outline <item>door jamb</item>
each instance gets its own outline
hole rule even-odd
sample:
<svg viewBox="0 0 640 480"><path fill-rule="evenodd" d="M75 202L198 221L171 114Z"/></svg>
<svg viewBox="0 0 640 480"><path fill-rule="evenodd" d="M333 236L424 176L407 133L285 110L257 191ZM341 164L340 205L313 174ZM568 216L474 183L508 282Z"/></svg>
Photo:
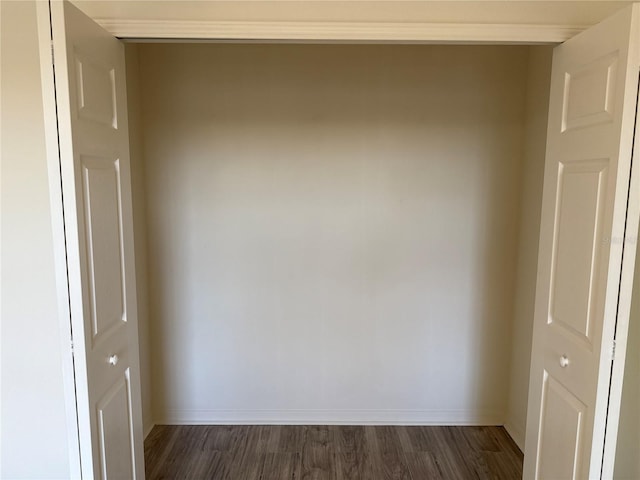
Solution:
<svg viewBox="0 0 640 480"><path fill-rule="evenodd" d="M609 404L607 408L607 415L604 438L604 445L601 472L601 478L613 478L615 466L615 458L621 401L611 402L611 397L620 400L622 394L627 347L628 334L623 335L620 339L616 333L621 326L627 332L630 319L630 313L633 294L639 293L633 291L634 273L640 275L640 272L634 272L638 247L638 237L640 218L640 81L636 103L636 111L630 175L625 232L620 283L619 292L626 291L632 292L629 296L619 297L618 304L618 318L614 335L613 355L609 391ZM624 319L624 323L618 323L620 318ZM640 41L636 48L640 51Z"/></svg>
<svg viewBox="0 0 640 480"><path fill-rule="evenodd" d="M50 2L36 2L37 24L44 120L45 141L50 198L57 302L58 307L57 314L60 332L61 352L61 360L68 445L70 478L82 479L78 417L77 412L76 383L74 365L69 286L67 264L65 228L59 142L52 41Z"/></svg>

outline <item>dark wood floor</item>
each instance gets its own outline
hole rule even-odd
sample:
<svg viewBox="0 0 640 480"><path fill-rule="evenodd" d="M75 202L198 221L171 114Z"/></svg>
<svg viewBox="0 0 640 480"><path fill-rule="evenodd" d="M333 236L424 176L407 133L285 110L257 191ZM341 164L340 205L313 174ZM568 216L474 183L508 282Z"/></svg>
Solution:
<svg viewBox="0 0 640 480"><path fill-rule="evenodd" d="M145 456L147 479L216 479L249 480L324 479L340 480L353 479L379 480L392 479L444 479L486 479L513 480L521 478L523 455L502 427L315 426L155 426L145 442Z"/></svg>

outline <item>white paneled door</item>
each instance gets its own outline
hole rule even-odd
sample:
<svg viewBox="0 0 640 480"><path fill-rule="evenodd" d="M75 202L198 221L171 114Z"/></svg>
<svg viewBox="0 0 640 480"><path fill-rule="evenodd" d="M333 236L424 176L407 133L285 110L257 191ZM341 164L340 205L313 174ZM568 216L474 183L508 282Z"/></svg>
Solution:
<svg viewBox="0 0 640 480"><path fill-rule="evenodd" d="M572 479L601 478L607 413L617 414L620 398L611 388L614 339L625 340L628 322L631 285L622 265L633 265L639 213L637 194L640 184L637 169L632 172L632 162L640 61L640 12L637 5L628 8L557 47L554 51L543 200L525 457L525 479Z"/></svg>
<svg viewBox="0 0 640 480"><path fill-rule="evenodd" d="M50 8L61 171L70 304L82 477L86 479L143 479L144 475L134 263L133 250L132 213L127 118L124 46L68 2L51 2Z"/></svg>

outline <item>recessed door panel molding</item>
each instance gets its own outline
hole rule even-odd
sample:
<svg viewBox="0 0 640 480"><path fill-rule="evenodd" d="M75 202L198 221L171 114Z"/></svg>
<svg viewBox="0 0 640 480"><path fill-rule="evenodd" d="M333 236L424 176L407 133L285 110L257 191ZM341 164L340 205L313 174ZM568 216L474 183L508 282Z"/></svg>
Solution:
<svg viewBox="0 0 640 480"><path fill-rule="evenodd" d="M585 342L592 349L592 332L593 300L598 298L597 287L597 275L601 246L602 215L603 197L606 192L608 159L603 159L560 163L558 177L557 210L555 222L555 236L552 255L553 259L549 323L554 323Z"/></svg>
<svg viewBox="0 0 640 480"><path fill-rule="evenodd" d="M584 462L583 436L584 432L583 418L587 407L566 388L545 370L541 402L542 408L537 464L538 464L536 479L581 479L581 466Z"/></svg>
<svg viewBox="0 0 640 480"><path fill-rule="evenodd" d="M113 386L98 403L96 412L98 419L101 468L102 478L106 480L111 479L135 478L133 460L131 456L134 431L132 421L129 369L127 369Z"/></svg>
<svg viewBox="0 0 640 480"><path fill-rule="evenodd" d="M563 97L562 130L563 132L577 128L590 126L613 121L613 115L616 80L619 53L616 51L594 61L587 65L565 73L565 83Z"/></svg>
<svg viewBox="0 0 640 480"><path fill-rule="evenodd" d="M89 259L90 291L93 341L98 341L100 336L104 335L126 320L126 312L123 246L120 188L121 183L119 160L92 156L81 156L83 179L83 188L87 251Z"/></svg>
<svg viewBox="0 0 640 480"><path fill-rule="evenodd" d="M91 120L116 129L118 128L118 119L116 101L116 93L115 70L107 66L103 66L91 61L88 57L76 51L75 58L77 93L77 105L79 118Z"/></svg>

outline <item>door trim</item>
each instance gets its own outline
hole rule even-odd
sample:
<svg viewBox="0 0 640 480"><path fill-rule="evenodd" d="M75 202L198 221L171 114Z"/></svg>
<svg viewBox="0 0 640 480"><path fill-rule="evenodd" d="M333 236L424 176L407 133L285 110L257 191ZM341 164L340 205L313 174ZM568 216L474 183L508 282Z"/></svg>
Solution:
<svg viewBox="0 0 640 480"><path fill-rule="evenodd" d="M611 376L609 390L609 403L607 409L607 418L604 435L604 445L601 478L613 478L615 466L615 461L622 392L626 359L628 332L633 294L638 292L633 292L634 272L636 260L640 219L640 83L639 81L633 141L627 210L620 281L620 291L631 291L632 295L619 295L618 304L618 311L614 335L615 349L612 353L613 357ZM623 336L617 335L620 328L624 332Z"/></svg>
<svg viewBox="0 0 640 480"><path fill-rule="evenodd" d="M96 22L115 36L122 39L171 40L192 39L225 41L231 40L327 42L347 42L462 43L526 44L548 44L561 43L586 29L588 25L559 24L555 25L507 23L435 23L413 22L342 22L294 21L202 21L180 20L116 19L96 18Z"/></svg>
<svg viewBox="0 0 640 480"><path fill-rule="evenodd" d="M53 240L57 304L58 308L57 315L60 330L61 360L68 443L70 479L82 479L75 371L73 355L72 330L65 227L59 139L51 26L50 2L36 2L37 25L40 60L46 155L51 208L51 217Z"/></svg>

